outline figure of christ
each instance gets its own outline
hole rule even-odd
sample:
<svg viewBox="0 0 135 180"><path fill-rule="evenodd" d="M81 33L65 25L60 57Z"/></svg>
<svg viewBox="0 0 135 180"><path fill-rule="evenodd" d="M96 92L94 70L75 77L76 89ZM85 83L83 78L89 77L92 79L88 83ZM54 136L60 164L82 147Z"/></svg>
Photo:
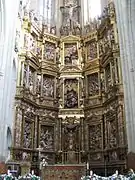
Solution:
<svg viewBox="0 0 135 180"><path fill-rule="evenodd" d="M81 6L70 4L68 5L70 6L66 6L65 5L64 10L68 12L68 19L70 23L70 30L74 29L73 28L73 23L77 23L77 22L73 16L74 16L74 10L80 7Z"/></svg>

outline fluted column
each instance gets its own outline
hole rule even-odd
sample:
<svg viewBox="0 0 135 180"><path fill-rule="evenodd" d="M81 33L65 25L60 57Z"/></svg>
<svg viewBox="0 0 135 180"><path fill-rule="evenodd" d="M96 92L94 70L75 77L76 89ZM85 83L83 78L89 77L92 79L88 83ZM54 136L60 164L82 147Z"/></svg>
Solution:
<svg viewBox="0 0 135 180"><path fill-rule="evenodd" d="M135 13L135 1L133 0L125 0L119 1L121 0L115 0L116 11L117 19L118 31L119 35L121 59L122 71L124 90L125 104L126 124L127 133L128 147L128 153L133 152L131 153L135 153L135 140L134 142L135 136L135 87L135 35L134 31L135 27L135 19L134 21Z"/></svg>

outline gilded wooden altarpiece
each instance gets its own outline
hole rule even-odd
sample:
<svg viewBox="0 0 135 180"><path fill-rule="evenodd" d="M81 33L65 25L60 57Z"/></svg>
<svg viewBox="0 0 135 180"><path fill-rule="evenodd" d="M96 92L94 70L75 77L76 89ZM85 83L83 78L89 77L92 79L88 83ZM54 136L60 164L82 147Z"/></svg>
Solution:
<svg viewBox="0 0 135 180"><path fill-rule="evenodd" d="M124 157L126 157L126 138L124 118L124 111L123 92L120 59L117 32L117 27L115 17L115 11L112 5L109 5L106 13L106 10L100 20L95 20L84 27L84 34L80 36L81 30L79 25L80 21L78 14L80 10L77 0L70 4L75 9L69 13L69 5L67 0L65 3L61 10L63 14L63 24L60 31L60 37L42 31L31 23L30 27L24 18L23 32L24 30L24 43L18 59L19 65L15 106L16 114L14 124L14 143L11 149L12 160L19 162L25 161L30 163L32 168L37 169L41 160L45 158L49 164L77 164L89 162L91 168L95 168L102 172L104 171L104 164L110 173L115 164L121 171L125 167L126 161ZM75 20L70 18L74 14Z"/></svg>

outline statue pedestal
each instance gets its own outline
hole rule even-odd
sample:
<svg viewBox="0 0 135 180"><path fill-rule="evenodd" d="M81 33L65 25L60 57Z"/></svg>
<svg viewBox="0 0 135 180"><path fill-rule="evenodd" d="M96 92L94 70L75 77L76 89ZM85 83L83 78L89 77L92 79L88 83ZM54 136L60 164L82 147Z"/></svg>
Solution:
<svg viewBox="0 0 135 180"><path fill-rule="evenodd" d="M49 180L61 180L59 179L68 180L77 180L81 179L81 176L85 174L85 165L83 164L76 164L72 165L68 164L70 165L49 165L43 168L42 171L42 179L44 180L48 179Z"/></svg>
<svg viewBox="0 0 135 180"><path fill-rule="evenodd" d="M23 162L20 164L21 168L21 176L23 176L29 173L30 173L30 169L31 165L29 162Z"/></svg>

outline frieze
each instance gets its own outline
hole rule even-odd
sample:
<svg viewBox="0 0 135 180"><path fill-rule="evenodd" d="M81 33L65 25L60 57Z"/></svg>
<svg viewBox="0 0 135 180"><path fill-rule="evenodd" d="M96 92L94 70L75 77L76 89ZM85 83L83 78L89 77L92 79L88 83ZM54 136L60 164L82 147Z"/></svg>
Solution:
<svg viewBox="0 0 135 180"><path fill-rule="evenodd" d="M42 116L49 116L53 118L56 118L58 116L58 112L57 112L53 110L41 109L37 109L36 112L37 115Z"/></svg>
<svg viewBox="0 0 135 180"><path fill-rule="evenodd" d="M63 72L67 73L65 72L70 72L74 73L77 72L81 72L83 70L78 66L65 66L67 67L64 66L60 68L60 72L62 73Z"/></svg>
<svg viewBox="0 0 135 180"><path fill-rule="evenodd" d="M41 65L42 69L42 72L46 71L45 72L47 71L50 75L52 72L56 72L54 73L58 72L58 69L56 65L54 63L53 66L49 64L46 62L42 61Z"/></svg>
<svg viewBox="0 0 135 180"><path fill-rule="evenodd" d="M41 124L47 122L54 123L55 121L56 116L54 119L52 116L48 115L43 115L45 116L40 116L39 119Z"/></svg>
<svg viewBox="0 0 135 180"><path fill-rule="evenodd" d="M71 35L68 36L64 37L63 37L59 40L62 42L63 42L67 43L65 42L69 43L73 43L78 41L79 43L81 41L80 37L75 36Z"/></svg>

